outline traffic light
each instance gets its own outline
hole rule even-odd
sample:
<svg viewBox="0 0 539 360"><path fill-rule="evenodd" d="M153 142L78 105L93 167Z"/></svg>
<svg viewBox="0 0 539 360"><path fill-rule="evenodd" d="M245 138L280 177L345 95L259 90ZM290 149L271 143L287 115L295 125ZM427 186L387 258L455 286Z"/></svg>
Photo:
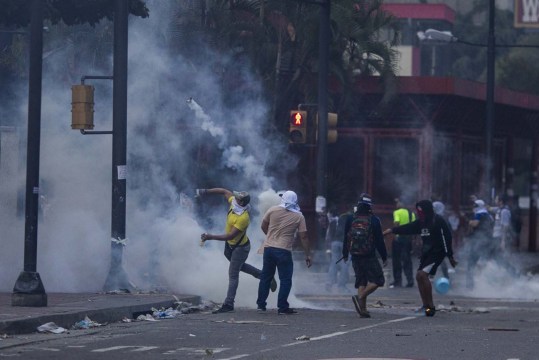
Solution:
<svg viewBox="0 0 539 360"><path fill-rule="evenodd" d="M94 87L89 85L72 85L72 129L90 130L94 128L93 120L94 110Z"/></svg>
<svg viewBox="0 0 539 360"><path fill-rule="evenodd" d="M307 112L300 110L291 110L290 113L289 139L289 143L299 144L303 144L307 142Z"/></svg>
<svg viewBox="0 0 539 360"><path fill-rule="evenodd" d="M338 137L338 132L336 128L338 120L338 115L335 113L328 113L327 124L327 143L329 144L334 143L337 141ZM318 123L319 118L317 113L316 122L316 128L318 132ZM316 134L316 138L318 141L318 133L317 131Z"/></svg>

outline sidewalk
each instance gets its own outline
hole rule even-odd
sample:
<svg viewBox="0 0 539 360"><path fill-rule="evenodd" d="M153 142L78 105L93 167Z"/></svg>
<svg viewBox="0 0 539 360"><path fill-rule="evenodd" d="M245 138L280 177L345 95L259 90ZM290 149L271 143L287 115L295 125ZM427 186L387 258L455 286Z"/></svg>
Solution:
<svg viewBox="0 0 539 360"><path fill-rule="evenodd" d="M49 322L53 322L57 325L68 329L87 316L92 320L102 324L120 321L124 318L132 319L141 314L151 313L151 308L165 308L174 307L174 303L178 300L196 305L200 303L200 297L193 295L184 295L137 293L130 294L126 293L117 294L107 293L47 293L48 307L20 307L11 305L11 293L0 293L0 335L6 334L10 335L37 332L37 327Z"/></svg>

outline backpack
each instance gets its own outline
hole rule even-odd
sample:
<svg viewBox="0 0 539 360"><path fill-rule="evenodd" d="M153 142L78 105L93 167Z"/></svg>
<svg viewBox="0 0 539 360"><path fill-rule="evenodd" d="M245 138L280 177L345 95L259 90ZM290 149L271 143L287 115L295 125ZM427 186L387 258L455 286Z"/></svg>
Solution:
<svg viewBox="0 0 539 360"><path fill-rule="evenodd" d="M371 225L372 220L371 215L360 215L354 214L354 216L349 230L347 236L349 246L349 250L350 254L363 256L371 254L374 250L374 237L372 236Z"/></svg>

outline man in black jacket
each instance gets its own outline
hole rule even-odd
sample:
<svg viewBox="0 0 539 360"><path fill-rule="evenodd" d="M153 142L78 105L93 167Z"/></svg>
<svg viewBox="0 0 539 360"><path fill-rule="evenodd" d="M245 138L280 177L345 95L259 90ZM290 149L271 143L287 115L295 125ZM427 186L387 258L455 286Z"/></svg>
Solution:
<svg viewBox="0 0 539 360"><path fill-rule="evenodd" d="M361 195L354 214L349 215L345 223L343 243L343 258L346 263L351 253L352 263L356 279L354 284L358 294L352 297L354 305L360 317L365 318L369 318L371 314L367 311L366 304L367 296L374 292L377 288L384 285L385 281L382 268L376 256L375 249L382 258L384 268L387 264L387 253L382 232L381 224L379 218L372 214L372 201L371 196L365 193Z"/></svg>
<svg viewBox="0 0 539 360"><path fill-rule="evenodd" d="M434 276L438 267L447 255L452 266L454 267L458 264L453 257L451 232L447 223L442 217L434 213L433 205L430 200L420 200L416 205L418 219L410 223L390 229L384 230L384 235L391 233L402 235L411 235L416 234L421 236L422 242L422 250L419 267L416 275L416 279L426 316L434 316L435 310L432 293L432 286L430 282L429 275Z"/></svg>

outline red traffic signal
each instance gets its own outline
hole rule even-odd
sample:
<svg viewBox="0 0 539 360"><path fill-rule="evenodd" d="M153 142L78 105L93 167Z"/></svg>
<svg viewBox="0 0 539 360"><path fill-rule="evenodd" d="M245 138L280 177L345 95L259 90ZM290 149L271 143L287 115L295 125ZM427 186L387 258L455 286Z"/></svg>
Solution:
<svg viewBox="0 0 539 360"><path fill-rule="evenodd" d="M299 110L291 110L290 113L289 141L291 143L301 144L302 143L306 143L307 139L307 112Z"/></svg>
<svg viewBox="0 0 539 360"><path fill-rule="evenodd" d="M290 118L290 122L292 126L297 127L301 127L304 125L305 119L305 115L306 115L304 111L291 111Z"/></svg>

